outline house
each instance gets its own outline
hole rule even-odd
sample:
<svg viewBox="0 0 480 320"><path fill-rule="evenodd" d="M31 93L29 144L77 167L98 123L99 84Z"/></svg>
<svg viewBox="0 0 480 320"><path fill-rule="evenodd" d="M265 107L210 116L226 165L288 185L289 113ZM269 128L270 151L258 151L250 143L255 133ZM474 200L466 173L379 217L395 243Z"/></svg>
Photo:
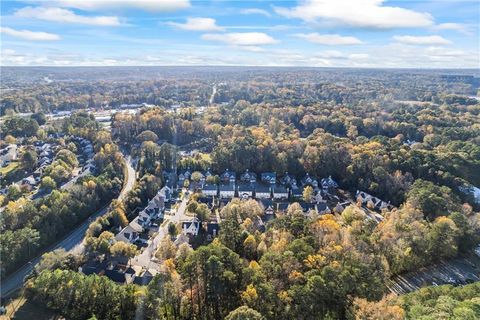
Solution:
<svg viewBox="0 0 480 320"><path fill-rule="evenodd" d="M280 179L280 183L283 185L288 187L293 185L294 183L296 186L297 182L294 176L289 174L287 173L289 172L285 172L284 176Z"/></svg>
<svg viewBox="0 0 480 320"><path fill-rule="evenodd" d="M39 161L38 163L39 167L43 167L48 165L51 164L52 161L51 158L47 157L42 157Z"/></svg>
<svg viewBox="0 0 480 320"><path fill-rule="evenodd" d="M323 202L316 204L316 210L318 214L327 214L331 213L331 211L326 202Z"/></svg>
<svg viewBox="0 0 480 320"><path fill-rule="evenodd" d="M314 202L318 204L319 203L326 203L326 201L323 196L321 191L319 191L319 193L318 191L314 197L313 196L312 202Z"/></svg>
<svg viewBox="0 0 480 320"><path fill-rule="evenodd" d="M253 183L243 183L238 185L238 197L242 198L243 199L247 199L253 197L253 193L255 189L255 187Z"/></svg>
<svg viewBox="0 0 480 320"><path fill-rule="evenodd" d="M137 266L133 265L135 266L130 266L125 270L125 274L126 284L128 284L133 283L134 279L135 279L136 275L140 273L142 269L141 267Z"/></svg>
<svg viewBox="0 0 480 320"><path fill-rule="evenodd" d="M337 213L342 213L345 209L347 207L352 204L351 202L347 201L343 202L338 202L333 210L333 211Z"/></svg>
<svg viewBox="0 0 480 320"><path fill-rule="evenodd" d="M213 197L218 196L218 186L214 184L212 185L205 184L201 189L201 192L204 196L209 197Z"/></svg>
<svg viewBox="0 0 480 320"><path fill-rule="evenodd" d="M234 184L236 180L236 175L235 173L228 170L228 169L223 173L221 174L220 179L224 184Z"/></svg>
<svg viewBox="0 0 480 320"><path fill-rule="evenodd" d="M302 209L304 213L308 213L313 210L314 211L316 211L316 208L314 204L303 202L301 202L299 203L302 208Z"/></svg>
<svg viewBox="0 0 480 320"><path fill-rule="evenodd" d="M0 166L4 166L8 165L11 161L17 160L18 156L17 145L15 144L9 144L9 145L1 150L0 151Z"/></svg>
<svg viewBox="0 0 480 320"><path fill-rule="evenodd" d="M213 197L208 196L206 197L198 197L197 200L198 203L201 203L206 204L211 210L214 206L214 201Z"/></svg>
<svg viewBox="0 0 480 320"><path fill-rule="evenodd" d="M261 180L263 183L272 184L272 185L276 183L276 173L274 172L265 172L261 174Z"/></svg>
<svg viewBox="0 0 480 320"><path fill-rule="evenodd" d="M255 189L255 198L258 199L264 199L271 198L271 186L263 183L256 183L254 187Z"/></svg>
<svg viewBox="0 0 480 320"><path fill-rule="evenodd" d="M86 275L94 274L98 274L103 275L106 269L108 268L109 264L106 260L101 261L95 260L90 260L82 266L81 267L80 266L78 271Z"/></svg>
<svg viewBox="0 0 480 320"><path fill-rule="evenodd" d="M303 197L303 189L299 188L296 184L292 184L291 188L290 186L291 197L294 199L302 199Z"/></svg>
<svg viewBox="0 0 480 320"><path fill-rule="evenodd" d="M146 269L134 278L133 283L138 285L145 286L149 284L158 272L154 269Z"/></svg>
<svg viewBox="0 0 480 320"><path fill-rule="evenodd" d="M338 184L337 182L333 180L331 176L327 177L329 178L322 178L321 181L321 185L324 190L334 189L338 188Z"/></svg>
<svg viewBox="0 0 480 320"><path fill-rule="evenodd" d="M274 215L274 204L272 200L270 199L262 199L258 201L262 204L262 205L264 209L264 215Z"/></svg>
<svg viewBox="0 0 480 320"><path fill-rule="evenodd" d="M51 158L53 154L52 153L50 150L45 150L41 152L39 156L42 157L46 157Z"/></svg>
<svg viewBox="0 0 480 320"><path fill-rule="evenodd" d="M190 180L191 176L191 174L190 170L186 169L188 170L186 170L182 172L178 175L178 187L181 188L184 186L185 180Z"/></svg>
<svg viewBox="0 0 480 320"><path fill-rule="evenodd" d="M233 198L235 195L236 188L234 183L230 183L232 184L221 184L219 187L219 196L222 198Z"/></svg>
<svg viewBox="0 0 480 320"><path fill-rule="evenodd" d="M216 222L209 222L207 225L207 240L210 241L217 237L219 232L220 228L219 224Z"/></svg>
<svg viewBox="0 0 480 320"><path fill-rule="evenodd" d="M37 168L33 173L33 176L36 178L40 178L43 174L44 168L46 167L41 167Z"/></svg>
<svg viewBox="0 0 480 320"><path fill-rule="evenodd" d="M304 187L308 185L316 189L318 188L318 181L314 178L312 177L307 173L303 179L301 181L302 186Z"/></svg>
<svg viewBox="0 0 480 320"><path fill-rule="evenodd" d="M108 277L111 280L115 282L123 284L126 283L126 278L125 271L117 267L112 267L114 268L107 268L104 273L104 276Z"/></svg>
<svg viewBox="0 0 480 320"><path fill-rule="evenodd" d="M133 243L140 239L139 238L140 233L143 231L143 228L138 228L139 224L137 223L135 224L131 223L128 225L119 232L115 237L116 240L119 241Z"/></svg>
<svg viewBox="0 0 480 320"><path fill-rule="evenodd" d="M363 191L357 190L356 194L355 194L357 201L358 202L359 202L363 205L368 207L371 209L380 210L392 208L392 206L388 203Z"/></svg>
<svg viewBox="0 0 480 320"><path fill-rule="evenodd" d="M288 197L288 191L287 189L284 185L276 184L273 187L272 185L273 193L273 198L276 199L287 199Z"/></svg>
<svg viewBox="0 0 480 320"><path fill-rule="evenodd" d="M198 235L200 227L200 223L198 219L196 218L195 218L191 221L186 221L182 223L182 233L188 236L189 236L190 239Z"/></svg>
<svg viewBox="0 0 480 320"><path fill-rule="evenodd" d="M172 188L167 185L166 185L160 190L160 194L163 194L164 196L165 201L170 201L172 199L172 195L173 193Z"/></svg>
<svg viewBox="0 0 480 320"><path fill-rule="evenodd" d="M287 202L280 202L276 204L276 212L283 213L285 213L287 210L290 204Z"/></svg>
<svg viewBox="0 0 480 320"><path fill-rule="evenodd" d="M127 226L118 233L115 237L116 241L121 241L133 243L145 244L149 239L142 239L142 234L151 228L155 229L159 225L156 226L153 220L161 218L163 219L165 208L166 195L170 189L168 187L164 187L157 192L157 193L148 203L146 207L139 213L137 217L130 222Z"/></svg>
<svg viewBox="0 0 480 320"><path fill-rule="evenodd" d="M37 152L38 153L47 152L51 152L52 146L51 144L47 143L39 142L41 143L34 144L35 148Z"/></svg>
<svg viewBox="0 0 480 320"><path fill-rule="evenodd" d="M23 179L22 178L21 186L24 187L29 188L27 189L31 190L37 185L38 181L39 180L35 179L33 175L31 175L27 177Z"/></svg>
<svg viewBox="0 0 480 320"><path fill-rule="evenodd" d="M255 183L257 179L257 175L253 172L249 171L249 169L246 169L246 170L240 177L241 182L246 183Z"/></svg>

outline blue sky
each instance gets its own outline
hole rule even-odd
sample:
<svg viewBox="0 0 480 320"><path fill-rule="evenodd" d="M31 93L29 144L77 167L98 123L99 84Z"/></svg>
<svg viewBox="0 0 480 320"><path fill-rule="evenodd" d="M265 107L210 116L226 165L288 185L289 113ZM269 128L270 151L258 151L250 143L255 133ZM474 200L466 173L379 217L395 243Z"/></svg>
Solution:
<svg viewBox="0 0 480 320"><path fill-rule="evenodd" d="M431 1L331 0L269 1L117 0L50 0L10 1L1 0L1 65L89 66L116 65L230 65L275 66L362 67L480 68L480 40L479 33L480 5L478 1L435 0Z"/></svg>

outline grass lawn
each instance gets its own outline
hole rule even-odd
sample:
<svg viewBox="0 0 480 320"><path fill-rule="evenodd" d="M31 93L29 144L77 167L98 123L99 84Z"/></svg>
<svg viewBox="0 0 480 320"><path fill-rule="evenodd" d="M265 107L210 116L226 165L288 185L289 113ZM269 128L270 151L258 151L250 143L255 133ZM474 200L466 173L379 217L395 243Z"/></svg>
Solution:
<svg viewBox="0 0 480 320"><path fill-rule="evenodd" d="M11 162L10 164L5 167L0 168L0 175L1 173L4 177L5 176L12 171L18 167L19 163L17 162Z"/></svg>
<svg viewBox="0 0 480 320"><path fill-rule="evenodd" d="M29 320L33 319L40 320L52 320L63 319L50 310L27 299L22 296L14 299L6 305L7 312L5 316L0 316L0 320L14 319L25 320Z"/></svg>

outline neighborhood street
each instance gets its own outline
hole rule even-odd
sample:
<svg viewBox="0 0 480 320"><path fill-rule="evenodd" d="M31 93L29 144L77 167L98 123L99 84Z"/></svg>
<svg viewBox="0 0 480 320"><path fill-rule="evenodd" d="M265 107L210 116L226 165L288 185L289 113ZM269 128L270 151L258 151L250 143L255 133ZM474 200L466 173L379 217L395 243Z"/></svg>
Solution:
<svg viewBox="0 0 480 320"><path fill-rule="evenodd" d="M187 205L189 197L185 196L180 204L177 208L173 216L165 216L164 222L160 227L157 235L153 239L149 241L148 245L141 253L131 260L131 264L143 267L150 268L156 264L151 261L152 258L155 253L160 242L167 234L168 225L171 221L176 224L183 221L192 219L185 215Z"/></svg>
<svg viewBox="0 0 480 320"><path fill-rule="evenodd" d="M81 246L86 231L91 222L97 218L105 214L107 211L109 203L91 216L62 240L48 248L45 252L52 251L58 249L63 249L67 251L74 251L81 250ZM41 255L25 264L9 277L2 281L1 288L1 297L7 296L22 286L24 278L30 273L39 262L41 258ZM130 162L130 158L128 157L125 162L127 165L127 171L128 173L125 178L127 180L124 187L121 192L119 198L125 196L133 187L135 180L135 171Z"/></svg>

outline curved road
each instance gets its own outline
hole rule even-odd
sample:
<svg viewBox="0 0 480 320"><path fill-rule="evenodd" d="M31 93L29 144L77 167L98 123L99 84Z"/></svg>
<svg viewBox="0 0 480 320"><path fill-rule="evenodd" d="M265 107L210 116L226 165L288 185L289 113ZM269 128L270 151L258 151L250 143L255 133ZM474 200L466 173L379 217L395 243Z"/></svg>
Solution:
<svg viewBox="0 0 480 320"><path fill-rule="evenodd" d="M63 249L66 251L78 252L83 250L83 241L85 233L91 221L107 213L109 204L107 204L92 215L63 239L45 250L44 253L58 249ZM39 256L24 265L7 278L3 280L0 286L1 294L1 298L8 296L23 285L23 280L34 268L39 262L42 256ZM133 187L136 179L136 173L132 165L130 156L125 157L125 162L127 166L126 182L118 198L121 201Z"/></svg>

